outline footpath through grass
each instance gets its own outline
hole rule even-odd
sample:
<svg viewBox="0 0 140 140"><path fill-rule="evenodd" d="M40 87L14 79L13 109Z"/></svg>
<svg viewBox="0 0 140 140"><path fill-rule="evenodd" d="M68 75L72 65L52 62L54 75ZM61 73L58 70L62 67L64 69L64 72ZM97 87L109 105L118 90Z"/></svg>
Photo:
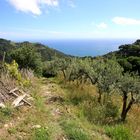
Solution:
<svg viewBox="0 0 140 140"><path fill-rule="evenodd" d="M83 115L82 104L78 104L77 101L80 95L76 96L77 100L73 99L73 95L69 96L68 94L72 92L72 91L64 85L58 84L57 79L48 79L42 78L40 79L35 79L31 88L30 87L30 92L32 96L31 103L32 101L32 107L30 108L26 106L20 107L19 109L15 109L7 108L6 110L0 111L1 114L0 119L0 140L111 140L109 139L118 140L125 140L127 137L127 140L132 139L130 135L129 129L128 132L125 126L114 126L116 127L108 126L104 126L92 123ZM81 102L83 98L78 101ZM83 97L86 98L86 96Z"/></svg>

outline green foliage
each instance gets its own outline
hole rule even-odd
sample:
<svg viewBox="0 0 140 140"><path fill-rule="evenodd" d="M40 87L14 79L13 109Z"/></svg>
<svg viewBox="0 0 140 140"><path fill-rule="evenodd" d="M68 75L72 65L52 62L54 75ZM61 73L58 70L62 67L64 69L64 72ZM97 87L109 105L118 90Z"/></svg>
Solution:
<svg viewBox="0 0 140 140"><path fill-rule="evenodd" d="M0 110L1 114L6 117L7 116L11 116L13 111L13 108L6 106L8 107L2 108Z"/></svg>
<svg viewBox="0 0 140 140"><path fill-rule="evenodd" d="M99 65L98 69L100 70L98 71L97 72L97 76L98 74L97 81L97 85L99 89L101 92L105 92L107 93L111 92L112 88L114 88L116 83L116 80L117 82L120 77L121 77L123 69L121 67L118 63L112 60L106 60L106 61L101 63L101 65Z"/></svg>
<svg viewBox="0 0 140 140"><path fill-rule="evenodd" d="M73 120L68 120L61 123L61 124L63 128L64 132L65 130L66 136L69 138L67 139L74 140L91 140L91 138L85 131L78 123L79 122L77 122Z"/></svg>
<svg viewBox="0 0 140 140"><path fill-rule="evenodd" d="M12 51L11 51L10 55L12 59L16 61L19 65L19 68L23 68L30 69L34 70L35 72L36 73L40 75L42 72L42 66L41 57L39 53L34 49L32 45L28 46L30 45L21 45L23 46L19 46L21 47L16 49Z"/></svg>
<svg viewBox="0 0 140 140"><path fill-rule="evenodd" d="M12 42L9 40L4 39L0 39L0 60L4 59L3 58L4 52L6 52L6 62L8 62L8 64L11 60L12 59L10 54L12 50L13 51L15 49L21 48L23 46L30 46L28 47L32 46L40 55L41 53L41 59L44 63L44 61L52 60L54 56L58 57L59 58L66 58L70 56L66 55L63 53L54 49L49 48L49 47L44 45L40 43L32 43L25 41L27 42L15 43L17 42Z"/></svg>
<svg viewBox="0 0 140 140"><path fill-rule="evenodd" d="M15 48L15 45L13 44L12 43L10 40L0 39L0 60L2 61L3 60L4 52L6 52L6 61L9 61L10 60L10 56L9 58L8 54L11 50Z"/></svg>
<svg viewBox="0 0 140 140"><path fill-rule="evenodd" d="M17 133L17 129L13 127L11 128L10 128L7 130L10 135L15 134Z"/></svg>
<svg viewBox="0 0 140 140"><path fill-rule="evenodd" d="M119 64L123 67L125 72L130 71L131 73L132 69L132 64L126 59L118 59Z"/></svg>
<svg viewBox="0 0 140 140"><path fill-rule="evenodd" d="M124 121L125 121L127 114L131 108L134 103L138 103L136 102L139 100L140 90L140 80L138 76L134 76L127 73L123 75L119 80L117 84L118 84L118 89L119 89L121 94L123 98L123 107L121 115L121 120ZM128 98L129 96L130 93L130 99Z"/></svg>
<svg viewBox="0 0 140 140"><path fill-rule="evenodd" d="M29 43L28 41L28 44L32 44L33 46L37 51L38 52L42 55L41 56L43 62L48 61L50 61L54 59L54 57L61 58L65 58L69 57L69 56L57 50L50 48L49 47L44 45L40 43Z"/></svg>
<svg viewBox="0 0 140 140"><path fill-rule="evenodd" d="M66 80L66 75L67 77L66 72L66 71L70 64L70 60L72 59L68 58L67 59L65 58L61 59L63 58L54 57L53 60L45 62L45 66L43 68L43 76L48 77L52 77L60 74L61 72L62 74L64 79Z"/></svg>
<svg viewBox="0 0 140 140"><path fill-rule="evenodd" d="M13 110L15 109L7 105L5 108L0 108L0 122L6 122L4 121L11 119L9 118L13 117L13 114L15 110Z"/></svg>
<svg viewBox="0 0 140 140"><path fill-rule="evenodd" d="M132 140L132 136L130 131L127 127L126 129L123 125L118 125L114 126L109 126L105 127L105 131L108 136L112 138L110 139L117 140Z"/></svg>
<svg viewBox="0 0 140 140"><path fill-rule="evenodd" d="M18 68L18 65L14 59L11 64L5 63L6 68L5 69L11 78L15 79L19 85L21 85L25 87L29 87L31 85L31 81L30 80L26 78L25 80L24 76L23 78Z"/></svg>
<svg viewBox="0 0 140 140"><path fill-rule="evenodd" d="M23 81L22 80L22 78L20 73L18 69L18 65L14 59L11 64L5 64L6 66L6 68L10 76L15 79L19 82Z"/></svg>
<svg viewBox="0 0 140 140"><path fill-rule="evenodd" d="M111 55L115 55L117 60L123 68L124 68L125 72L139 72L140 75L140 54L139 56L140 52L140 40L138 40L132 44L121 45L119 48L119 51L113 52L114 53L110 53L104 56L111 59L112 59Z"/></svg>
<svg viewBox="0 0 140 140"><path fill-rule="evenodd" d="M58 68L59 61L56 60L58 59L54 60L56 59L50 61L44 62L43 72L43 76L46 77L52 77L56 76L59 72L59 66Z"/></svg>
<svg viewBox="0 0 140 140"><path fill-rule="evenodd" d="M34 133L32 139L35 140L50 140L49 135L49 130L47 128L43 127L39 128L35 128L34 130Z"/></svg>

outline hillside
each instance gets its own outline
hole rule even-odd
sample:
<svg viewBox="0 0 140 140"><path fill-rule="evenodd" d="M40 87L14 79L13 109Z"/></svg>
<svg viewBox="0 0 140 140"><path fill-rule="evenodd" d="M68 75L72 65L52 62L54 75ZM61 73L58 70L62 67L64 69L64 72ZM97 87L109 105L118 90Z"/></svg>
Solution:
<svg viewBox="0 0 140 140"><path fill-rule="evenodd" d="M134 52L135 49L139 47L138 41L131 45L120 47L119 51L108 54L106 58L102 57L89 57L85 58L75 57L70 57L63 55L58 57L54 51L50 53L51 57L49 62L49 56L47 51L47 60L44 51L47 47L38 43L32 43L26 42L18 43L2 40L7 46L7 57L12 58L12 62L8 63L8 61L0 64L2 68L0 71L0 139L11 140L17 139L22 140L76 140L140 140L140 110L139 106L140 100L140 77L137 75L125 72L118 62L126 60L131 57L138 57L138 50ZM10 47L6 44L11 44L11 47Z"/></svg>
<svg viewBox="0 0 140 140"><path fill-rule="evenodd" d="M0 39L0 60L2 60L4 53L5 51L7 55L6 56L6 60L7 60L11 59L9 57L9 55L8 55L11 50L15 50L16 49L23 46L28 46L26 47L30 46L37 50L37 53L38 51L41 55L42 59L42 61L46 61L51 60L53 57L64 58L69 56L57 50L50 48L49 47L44 45L40 43L32 43L25 41L27 42L21 42L19 43L13 42L9 40L4 39Z"/></svg>
<svg viewBox="0 0 140 140"><path fill-rule="evenodd" d="M104 56L110 59L113 59L111 58L116 57L117 60L124 69L125 71L134 72L138 72L140 75L140 40L137 40L137 41L131 44L127 44L119 46L119 50L114 52L109 53L106 55Z"/></svg>

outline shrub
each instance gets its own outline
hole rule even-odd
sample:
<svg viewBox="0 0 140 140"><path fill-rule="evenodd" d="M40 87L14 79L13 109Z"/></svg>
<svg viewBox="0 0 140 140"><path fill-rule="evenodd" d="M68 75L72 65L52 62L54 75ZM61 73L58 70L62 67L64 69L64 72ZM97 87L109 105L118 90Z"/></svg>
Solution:
<svg viewBox="0 0 140 140"><path fill-rule="evenodd" d="M6 69L7 72L10 77L11 78L16 80L16 82L19 82L17 83L25 87L29 87L31 84L31 82L29 78L28 77L24 77L24 79L20 72L18 68L18 65L14 59L11 64L9 64L5 63Z"/></svg>
<svg viewBox="0 0 140 140"><path fill-rule="evenodd" d="M5 107L7 108L1 108L0 111L2 115L6 117L7 116L11 116L12 115L13 109L9 107Z"/></svg>
<svg viewBox="0 0 140 140"><path fill-rule="evenodd" d="M14 59L11 64L5 64L6 66L7 71L10 75L11 77L15 79L19 82L21 82L22 78L20 73L18 69L18 65Z"/></svg>
<svg viewBox="0 0 140 140"><path fill-rule="evenodd" d="M117 125L115 126L107 126L105 129L106 134L114 140L132 140L132 136L130 131L127 127L126 129L123 125Z"/></svg>
<svg viewBox="0 0 140 140"><path fill-rule="evenodd" d="M19 64L19 68L21 69L23 68L30 69L34 70L34 71L37 75L41 75L42 73L42 68L41 55L35 50L31 44L22 44L21 46L16 49L11 51L10 56L13 60L17 60L15 61Z"/></svg>
<svg viewBox="0 0 140 140"><path fill-rule="evenodd" d="M15 109L9 106L4 107L6 108L0 108L0 121L2 122L6 122L4 121L11 119L9 118L13 117L13 114L15 110L13 110Z"/></svg>

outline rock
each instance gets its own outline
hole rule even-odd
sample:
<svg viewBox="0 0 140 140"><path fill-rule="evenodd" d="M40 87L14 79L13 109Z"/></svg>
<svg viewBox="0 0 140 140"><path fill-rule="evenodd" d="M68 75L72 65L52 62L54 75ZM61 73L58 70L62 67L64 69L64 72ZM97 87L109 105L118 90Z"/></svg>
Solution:
<svg viewBox="0 0 140 140"><path fill-rule="evenodd" d="M41 125L35 125L31 127L33 128L37 128L37 129L41 128Z"/></svg>
<svg viewBox="0 0 140 140"><path fill-rule="evenodd" d="M13 125L14 124L10 122L9 124L12 128Z"/></svg>
<svg viewBox="0 0 140 140"><path fill-rule="evenodd" d="M56 110L55 108L52 112L52 115L57 116L58 115L62 115L63 114L58 107Z"/></svg>
<svg viewBox="0 0 140 140"><path fill-rule="evenodd" d="M7 128L10 126L8 124L4 124L4 127Z"/></svg>

